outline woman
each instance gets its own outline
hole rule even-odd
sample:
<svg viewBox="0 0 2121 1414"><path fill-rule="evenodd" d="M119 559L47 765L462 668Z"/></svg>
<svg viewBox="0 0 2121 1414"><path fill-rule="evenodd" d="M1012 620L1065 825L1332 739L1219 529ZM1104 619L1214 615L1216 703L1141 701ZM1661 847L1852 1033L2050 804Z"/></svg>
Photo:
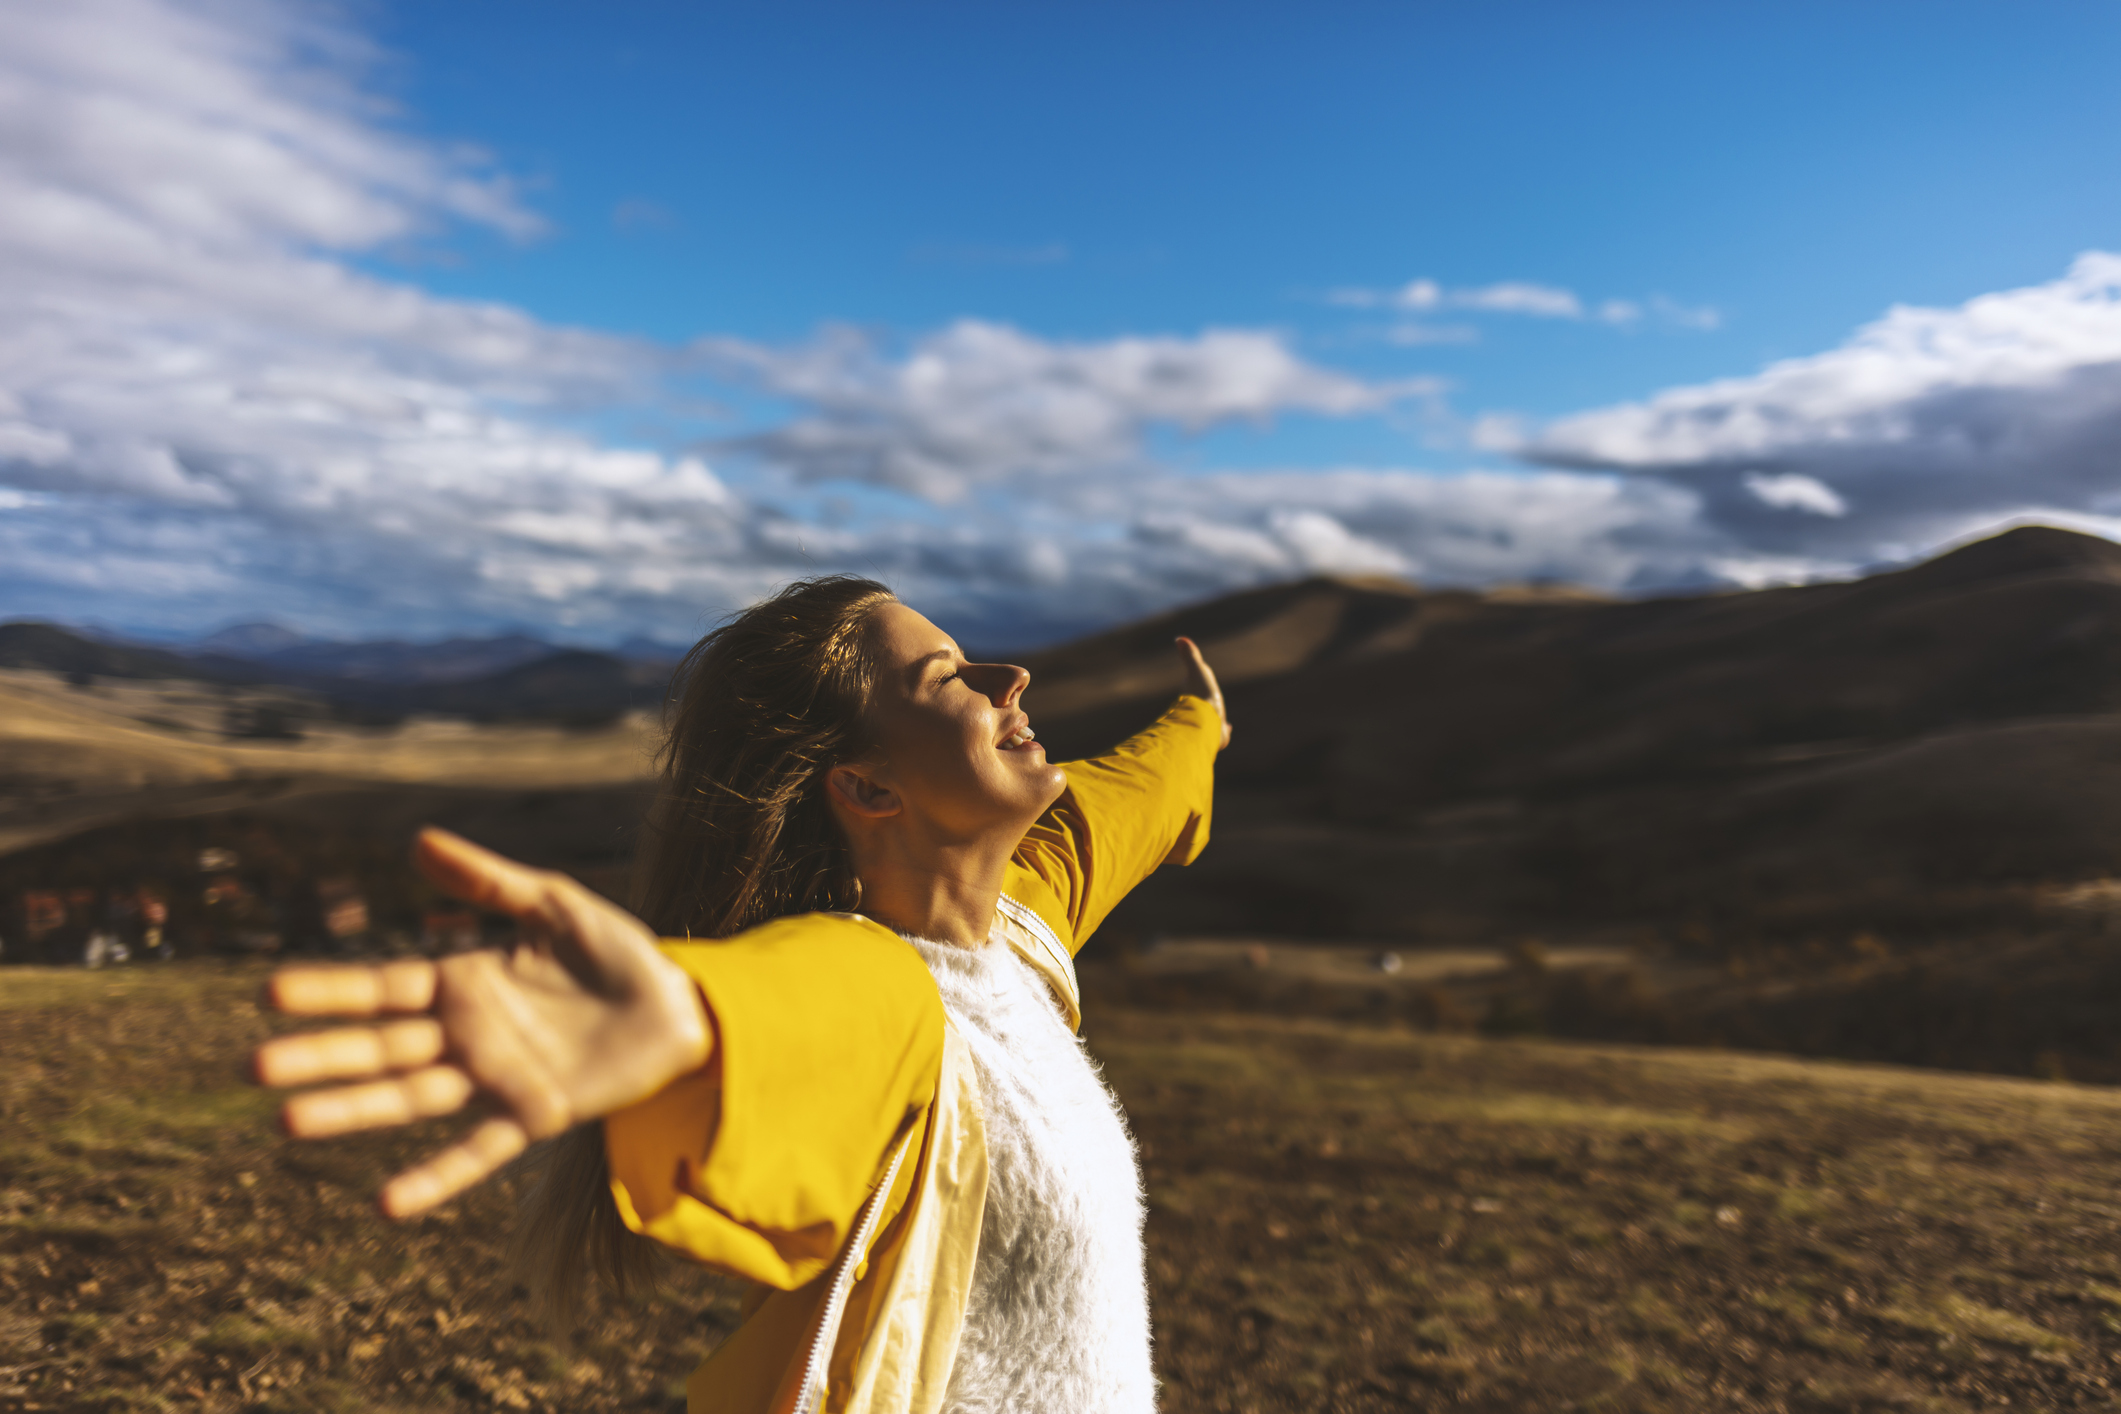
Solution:
<svg viewBox="0 0 2121 1414"><path fill-rule="evenodd" d="M1107 756L1063 767L1048 762L1019 703L1029 674L1016 666L968 663L950 638L872 581L835 576L796 584L711 634L687 656L644 861L641 920L555 875L527 869L436 830L423 833L415 855L428 876L451 893L519 919L526 943L439 961L281 971L272 995L287 1012L407 1018L272 1041L257 1056L267 1084L355 1081L290 1099L286 1128L308 1138L450 1113L483 1091L499 1113L383 1189L382 1210L398 1218L424 1211L490 1175L534 1141L563 1135L524 1216L528 1261L548 1309L565 1314L591 1266L621 1287L653 1243L755 1282L742 1325L691 1377L691 1411L1132 1411L1153 1409L1138 1172L1121 1115L1079 1042L1073 955L1127 890L1165 861L1190 862L1206 842L1214 756L1230 739L1214 674L1183 638L1187 688L1160 721Z"/></svg>

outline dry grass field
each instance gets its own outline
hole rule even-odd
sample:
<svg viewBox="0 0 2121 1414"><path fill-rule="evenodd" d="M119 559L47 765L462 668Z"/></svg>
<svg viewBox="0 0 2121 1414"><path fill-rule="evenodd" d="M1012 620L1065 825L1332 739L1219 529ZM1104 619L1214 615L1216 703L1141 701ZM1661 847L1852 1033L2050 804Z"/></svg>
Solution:
<svg viewBox="0 0 2121 1414"><path fill-rule="evenodd" d="M649 713L633 713L612 725L585 731L538 723L498 724L432 716L381 728L308 719L297 737L230 735L228 721L286 696L271 688L231 688L189 681L100 679L81 687L52 672L0 669L0 748L6 749L10 778L46 778L71 788L168 785L240 776L306 775L443 784L593 785L641 778L649 773L654 734Z"/></svg>
<svg viewBox="0 0 2121 1414"><path fill-rule="evenodd" d="M439 717L414 717L394 726L367 726L328 720L305 720L300 736L251 736L228 728L255 718L286 694L272 688L237 688L180 680L99 679L83 687L45 670L0 669L0 856L108 824L228 809L307 791L360 783L550 790L620 785L644 780L650 773L657 730L650 714L637 712L591 730L539 723L483 723Z"/></svg>
<svg viewBox="0 0 2121 1414"><path fill-rule="evenodd" d="M2115 1409L2121 1342L2121 1094L2092 1088L1700 1052L1499 1040L1271 1017L1109 1010L1093 1014L1089 1038L1134 1117L1151 1194L1150 1265L1167 1410L1839 1410ZM244 1083L243 1056L271 1025L256 1007L257 965L182 963L109 972L0 971L0 1410L668 1410L688 1368L728 1327L732 1293L696 1272L562 1345L527 1324L502 1260L507 1200L499 1188L403 1229L372 1217L367 1196L409 1138L295 1146L270 1128L271 1099Z"/></svg>

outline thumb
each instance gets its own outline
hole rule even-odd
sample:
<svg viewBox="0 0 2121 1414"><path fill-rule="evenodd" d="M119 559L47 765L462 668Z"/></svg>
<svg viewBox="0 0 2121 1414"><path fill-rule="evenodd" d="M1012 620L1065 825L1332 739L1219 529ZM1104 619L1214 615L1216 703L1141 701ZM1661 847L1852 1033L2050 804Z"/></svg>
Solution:
<svg viewBox="0 0 2121 1414"><path fill-rule="evenodd" d="M455 897L487 909L551 927L558 925L550 875L492 852L452 832L433 826L423 827L414 841L414 863L431 883Z"/></svg>

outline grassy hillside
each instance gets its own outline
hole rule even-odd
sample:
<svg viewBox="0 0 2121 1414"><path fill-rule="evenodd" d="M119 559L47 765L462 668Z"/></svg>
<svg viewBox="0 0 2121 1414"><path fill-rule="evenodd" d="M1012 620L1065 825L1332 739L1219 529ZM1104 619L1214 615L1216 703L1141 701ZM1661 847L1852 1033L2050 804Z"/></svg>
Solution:
<svg viewBox="0 0 2121 1414"><path fill-rule="evenodd" d="M1282 1019L1093 1011L1089 1040L1132 1113L1150 1191L1149 1263L1167 1410L1774 1411L2112 1409L2121 1353L2121 1094L2075 1087L1711 1053L1492 1040ZM708 1278L682 1274L660 1298L606 1316L570 1350L525 1324L500 1260L505 1201L495 1190L407 1228L385 1227L366 1207L382 1171L414 1146L397 1138L299 1147L272 1134L268 1099L241 1082L242 1055L269 1027L256 1009L257 969L181 964L108 975L11 970L0 984L0 1408L278 1410L665 1409L694 1359L729 1327L732 1294Z"/></svg>
<svg viewBox="0 0 2121 1414"><path fill-rule="evenodd" d="M184 680L97 680L81 686L44 670L4 670L0 680L0 856L107 824L210 814L319 788L319 783L387 783L427 790L450 787L543 791L627 786L647 778L656 733L648 713L635 713L587 730L537 723L477 724L462 719L420 718L385 727L313 718L287 707L283 689L208 685ZM298 724L276 732L259 728L276 722Z"/></svg>

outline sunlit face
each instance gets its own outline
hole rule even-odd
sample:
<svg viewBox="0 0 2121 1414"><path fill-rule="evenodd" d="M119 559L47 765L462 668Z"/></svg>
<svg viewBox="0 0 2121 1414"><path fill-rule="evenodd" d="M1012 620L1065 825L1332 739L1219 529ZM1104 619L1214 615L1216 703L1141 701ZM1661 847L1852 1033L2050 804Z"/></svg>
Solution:
<svg viewBox="0 0 2121 1414"><path fill-rule="evenodd" d="M1066 784L1064 773L1046 760L1044 747L1031 737L1029 717L1017 706L1030 674L1016 665L968 663L954 641L923 616L899 603L886 603L869 622L878 669L871 701L871 726L880 750L864 774L894 795L907 816L945 839L968 840L988 833L1026 830L1060 795Z"/></svg>

